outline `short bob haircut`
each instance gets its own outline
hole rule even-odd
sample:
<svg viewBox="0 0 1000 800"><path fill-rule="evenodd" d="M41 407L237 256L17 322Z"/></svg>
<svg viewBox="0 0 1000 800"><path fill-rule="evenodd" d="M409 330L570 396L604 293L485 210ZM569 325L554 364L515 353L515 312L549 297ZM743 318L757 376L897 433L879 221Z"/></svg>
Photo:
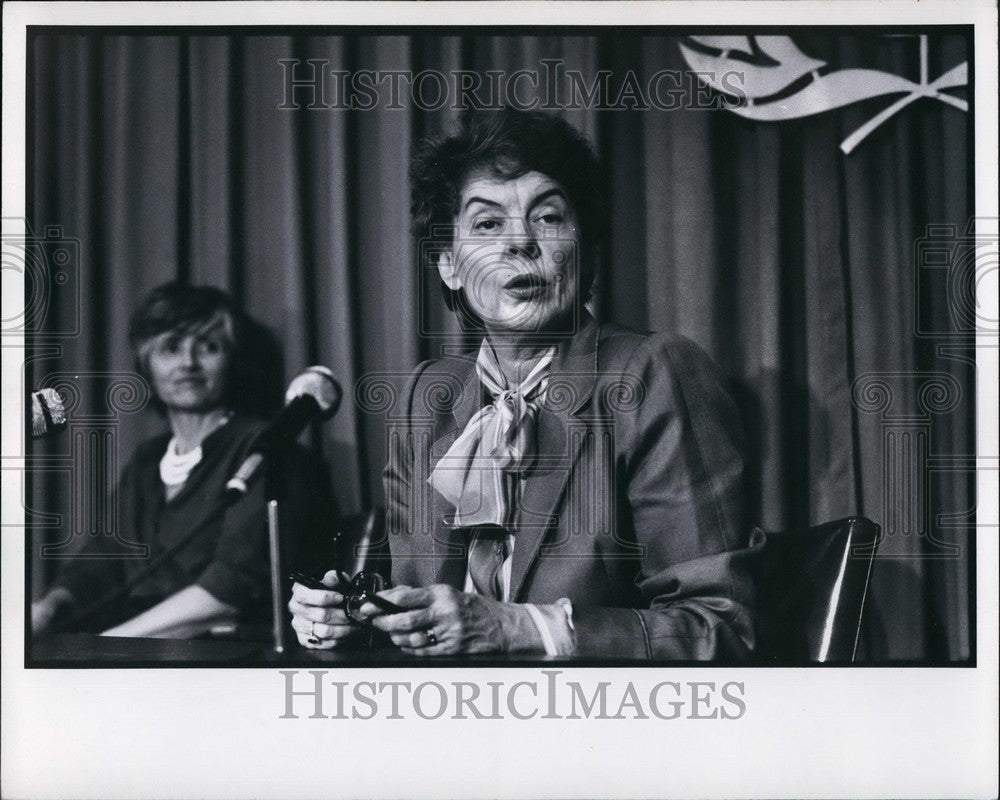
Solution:
<svg viewBox="0 0 1000 800"><path fill-rule="evenodd" d="M586 301L594 276L597 255L604 232L600 186L602 181L599 163L587 138L565 120L548 114L504 108L499 110L483 110L470 113L452 136L440 136L422 140L415 148L410 164L411 208L414 234L423 257L427 257L451 247L461 191L465 183L476 173L486 173L501 179L513 179L533 171L541 172L563 186L580 225L581 241L580 265L584 271L580 285L581 303ZM466 309L459 292L451 291L442 283L445 300L451 310Z"/></svg>
<svg viewBox="0 0 1000 800"><path fill-rule="evenodd" d="M226 377L226 391L224 399L227 403L234 399L234 387L245 364L244 352L246 320L227 293L213 286L195 286L177 282L170 282L152 289L130 318L128 337L135 356L137 370L146 380L150 380L149 359L155 339L163 333L173 333L180 336L195 334L217 328L221 331L229 356L229 371ZM165 409L155 396L152 403L160 412Z"/></svg>

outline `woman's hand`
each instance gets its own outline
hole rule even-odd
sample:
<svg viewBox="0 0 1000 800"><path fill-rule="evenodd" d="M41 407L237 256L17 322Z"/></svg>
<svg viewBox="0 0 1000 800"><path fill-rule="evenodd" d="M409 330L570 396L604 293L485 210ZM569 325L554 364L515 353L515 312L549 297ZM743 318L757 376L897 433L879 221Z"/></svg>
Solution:
<svg viewBox="0 0 1000 800"><path fill-rule="evenodd" d="M439 584L424 588L398 587L379 593L383 597L409 610L397 614L383 615L373 619L374 626L387 632L394 643L406 652L417 655L435 655L461 653L505 652L541 643L537 631L523 606L504 603L479 595L460 592L447 585ZM374 605L367 603L359 609L364 615L378 612Z"/></svg>
<svg viewBox="0 0 1000 800"><path fill-rule="evenodd" d="M359 627L348 620L342 608L344 597L342 592L350 583L348 576L343 572L329 571L323 577L322 582L328 589L311 589L294 582L288 607L292 614L292 627L301 646L312 649L331 649L359 631ZM380 612L372 606L363 610L356 616L363 617Z"/></svg>

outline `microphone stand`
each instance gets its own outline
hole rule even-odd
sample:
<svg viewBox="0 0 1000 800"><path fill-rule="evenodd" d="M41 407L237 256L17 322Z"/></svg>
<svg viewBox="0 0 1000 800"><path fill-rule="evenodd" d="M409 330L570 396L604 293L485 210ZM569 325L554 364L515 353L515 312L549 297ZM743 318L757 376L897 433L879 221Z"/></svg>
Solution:
<svg viewBox="0 0 1000 800"><path fill-rule="evenodd" d="M283 653L286 645L287 628L285 619L283 567L281 545L280 516L280 498L284 493L284 472L282 468L282 458L273 452L271 457L264 463L267 512L271 590L272 601L273 649L275 653Z"/></svg>

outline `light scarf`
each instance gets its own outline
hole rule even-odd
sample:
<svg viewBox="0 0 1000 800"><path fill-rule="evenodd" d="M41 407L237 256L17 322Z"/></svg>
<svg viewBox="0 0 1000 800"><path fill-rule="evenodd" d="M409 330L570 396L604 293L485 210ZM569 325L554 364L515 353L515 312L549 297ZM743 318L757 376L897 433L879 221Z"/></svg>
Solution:
<svg viewBox="0 0 1000 800"><path fill-rule="evenodd" d="M485 406L472 417L463 431L436 465L428 482L455 507L453 526L509 525L512 504L510 474L523 472L533 464L537 449L535 423L538 411L537 401L545 390L549 370L555 354L555 346L549 349L518 386L509 389L493 349L485 339L478 354L476 367L479 380L495 400L492 404Z"/></svg>
<svg viewBox="0 0 1000 800"><path fill-rule="evenodd" d="M203 452L200 444L183 455L178 452L176 437L171 437L166 450L159 463L159 471L161 482L168 488L178 487L185 483L192 470L202 460ZM228 412L219 419L213 431L228 423L232 416L232 412Z"/></svg>
<svg viewBox="0 0 1000 800"><path fill-rule="evenodd" d="M166 451L159 464L159 472L162 483L168 487L174 487L185 483L190 473L201 460L203 453L200 445L182 455L177 452L177 443L176 438L171 438Z"/></svg>

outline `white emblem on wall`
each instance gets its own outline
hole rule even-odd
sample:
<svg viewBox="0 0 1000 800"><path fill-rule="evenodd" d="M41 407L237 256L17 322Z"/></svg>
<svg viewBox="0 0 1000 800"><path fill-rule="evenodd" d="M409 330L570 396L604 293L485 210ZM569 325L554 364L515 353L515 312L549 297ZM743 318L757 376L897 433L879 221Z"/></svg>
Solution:
<svg viewBox="0 0 1000 800"><path fill-rule="evenodd" d="M919 35L920 81L916 83L899 75L877 70L851 68L819 73L828 63L809 56L797 47L790 36L693 36L687 38L705 48L720 51L712 56L681 43L679 47L687 63L697 74L700 82L727 96L734 97L733 86L723 82L720 77L737 72L743 76L741 103L729 107L729 111L749 119L771 122L805 117L876 97L895 94L904 95L865 123L844 140L839 147L847 155L875 129L911 103L923 98L934 99L964 111L968 110L967 101L945 93L945 89L966 87L968 79L968 64L964 61L930 82L928 74L928 36ZM773 97L806 75L811 75L811 81L791 95ZM759 51L777 64L768 66L750 63L743 59L755 57L754 43ZM742 58L732 58L730 54L738 54Z"/></svg>

